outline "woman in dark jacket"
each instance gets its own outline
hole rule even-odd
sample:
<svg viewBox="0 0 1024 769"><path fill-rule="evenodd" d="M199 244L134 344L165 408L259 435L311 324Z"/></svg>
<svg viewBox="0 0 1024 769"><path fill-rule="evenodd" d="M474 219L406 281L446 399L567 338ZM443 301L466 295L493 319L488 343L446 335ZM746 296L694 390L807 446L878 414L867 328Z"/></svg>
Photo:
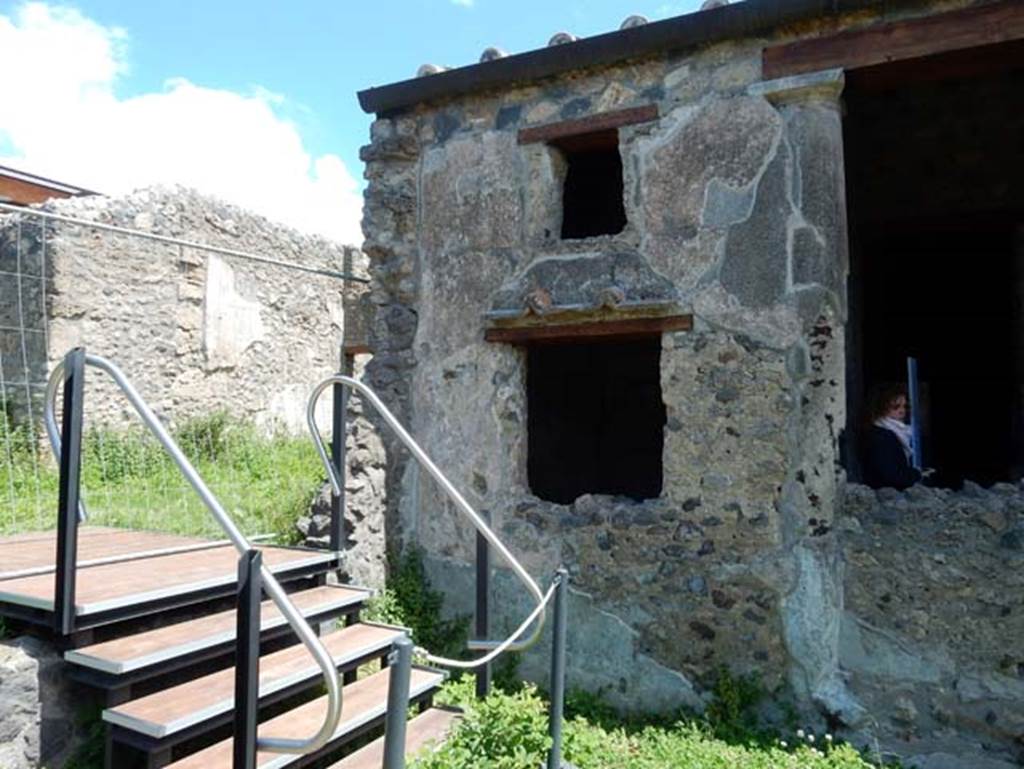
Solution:
<svg viewBox="0 0 1024 769"><path fill-rule="evenodd" d="M865 483L873 488L889 487L900 490L906 489L921 480L921 473L912 466L912 429L905 421L907 414L907 391L899 386L888 386L877 389L869 404L867 426L864 443L865 452L864 477Z"/></svg>

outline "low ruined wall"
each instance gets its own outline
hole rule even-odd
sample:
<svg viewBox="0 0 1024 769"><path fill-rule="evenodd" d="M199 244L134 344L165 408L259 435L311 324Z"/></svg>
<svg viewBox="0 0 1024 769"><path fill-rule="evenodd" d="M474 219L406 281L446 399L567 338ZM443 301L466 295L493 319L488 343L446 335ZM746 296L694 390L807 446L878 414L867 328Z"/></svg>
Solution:
<svg viewBox="0 0 1024 769"><path fill-rule="evenodd" d="M0 294L20 297L20 304L5 304L2 346L6 382L22 382L37 395L50 369L68 349L79 344L118 363L160 415L172 422L222 409L235 416L296 431L303 429L306 398L313 384L338 368L343 321L342 280L63 223L49 223L43 232L36 218L11 216L0 219ZM255 254L291 263L340 272L351 259L351 249L280 226L232 206L180 189L151 189L118 198L96 196L50 203L48 209L65 215ZM117 423L126 419L125 403L97 375L89 377L90 417Z"/></svg>
<svg viewBox="0 0 1024 769"><path fill-rule="evenodd" d="M840 664L854 693L873 715L872 731L905 755L941 751L958 754L969 744L999 755L1015 751L1019 759L1024 741L1024 540L1024 488L1000 483L988 491L970 483L960 492L917 486L901 493L887 488L876 492L861 486L849 486L838 527L845 562L844 601L840 639Z"/></svg>

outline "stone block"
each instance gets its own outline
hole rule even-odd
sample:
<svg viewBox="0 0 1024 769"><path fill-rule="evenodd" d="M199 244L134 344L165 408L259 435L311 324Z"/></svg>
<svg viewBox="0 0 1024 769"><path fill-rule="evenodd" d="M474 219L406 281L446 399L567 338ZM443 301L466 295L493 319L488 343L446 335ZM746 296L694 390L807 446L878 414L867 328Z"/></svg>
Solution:
<svg viewBox="0 0 1024 769"><path fill-rule="evenodd" d="M89 698L75 688L64 674L62 658L58 651L39 639L21 637L0 642L0 765L7 769L36 769L41 766L61 766L83 737L76 726L79 720L75 707L89 707Z"/></svg>

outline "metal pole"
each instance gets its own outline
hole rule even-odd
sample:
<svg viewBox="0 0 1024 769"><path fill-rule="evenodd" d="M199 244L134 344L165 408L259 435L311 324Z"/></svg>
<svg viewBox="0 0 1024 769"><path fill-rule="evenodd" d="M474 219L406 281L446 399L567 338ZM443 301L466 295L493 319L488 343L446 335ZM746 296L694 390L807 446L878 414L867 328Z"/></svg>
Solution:
<svg viewBox="0 0 1024 769"><path fill-rule="evenodd" d="M333 387L333 402L331 459L340 480L339 488L332 488L329 546L331 551L337 552L341 550L343 539L345 496L344 484L346 475L346 426L347 390L342 384L336 383Z"/></svg>
<svg viewBox="0 0 1024 769"><path fill-rule="evenodd" d="M564 710L566 665L568 572L562 567L556 573L557 586L554 602L553 642L551 668L551 696L549 720L549 733L552 739L552 746L548 758L547 769L561 769L563 714Z"/></svg>
<svg viewBox="0 0 1024 769"><path fill-rule="evenodd" d="M476 536L476 592L475 631L477 639L487 639L489 635L490 552L488 541L479 531ZM487 663L476 670L476 696L481 699L486 698L490 692L492 676L492 669L491 664ZM481 516L489 525L491 516L485 511L481 511Z"/></svg>
<svg viewBox="0 0 1024 769"><path fill-rule="evenodd" d="M361 283L370 283L370 279L325 269L317 268L242 251L157 234L150 232L116 226L92 220L79 218L33 209L29 209L0 202L0 212L31 216L44 219L78 225L97 230L132 236L151 241L244 259L250 261L293 269L299 271Z"/></svg>
<svg viewBox="0 0 1024 769"><path fill-rule="evenodd" d="M261 577L262 556L259 550L251 550L240 556L238 575L236 650L235 659L235 691L233 769L256 769L259 680Z"/></svg>
<svg viewBox="0 0 1024 769"><path fill-rule="evenodd" d="M54 606L55 631L65 637L73 632L75 624L75 611L78 517L80 497L80 480L84 385L86 354L84 348L78 347L66 354L64 362L63 405L62 421L64 444L60 459L59 499Z"/></svg>
<svg viewBox="0 0 1024 769"><path fill-rule="evenodd" d="M384 742L383 769L405 769L406 728L408 712L413 643L407 636L402 636L393 643L393 650L389 657L390 672Z"/></svg>
<svg viewBox="0 0 1024 769"><path fill-rule="evenodd" d="M917 360L913 357L907 357L908 381L908 405L911 419L912 435L912 466L918 470L923 469L923 448L921 444L921 426L920 395Z"/></svg>

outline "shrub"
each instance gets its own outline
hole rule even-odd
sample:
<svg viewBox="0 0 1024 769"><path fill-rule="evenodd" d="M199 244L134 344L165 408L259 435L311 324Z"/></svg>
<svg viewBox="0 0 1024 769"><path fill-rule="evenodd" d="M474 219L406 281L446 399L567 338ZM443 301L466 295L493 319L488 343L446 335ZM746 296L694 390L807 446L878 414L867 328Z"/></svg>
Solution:
<svg viewBox="0 0 1024 769"><path fill-rule="evenodd" d="M498 690L485 700L464 702L467 709L464 718L452 736L437 752L423 756L414 765L416 769L536 769L543 766L551 743L547 733L547 707L532 685L526 685L518 692L511 694ZM467 677L461 685L465 688L472 681Z"/></svg>
<svg viewBox="0 0 1024 769"><path fill-rule="evenodd" d="M759 724L756 708L766 694L755 675L733 676L724 666L718 668L711 691L712 698L705 711L704 717L716 738L728 741L748 742L767 738Z"/></svg>

